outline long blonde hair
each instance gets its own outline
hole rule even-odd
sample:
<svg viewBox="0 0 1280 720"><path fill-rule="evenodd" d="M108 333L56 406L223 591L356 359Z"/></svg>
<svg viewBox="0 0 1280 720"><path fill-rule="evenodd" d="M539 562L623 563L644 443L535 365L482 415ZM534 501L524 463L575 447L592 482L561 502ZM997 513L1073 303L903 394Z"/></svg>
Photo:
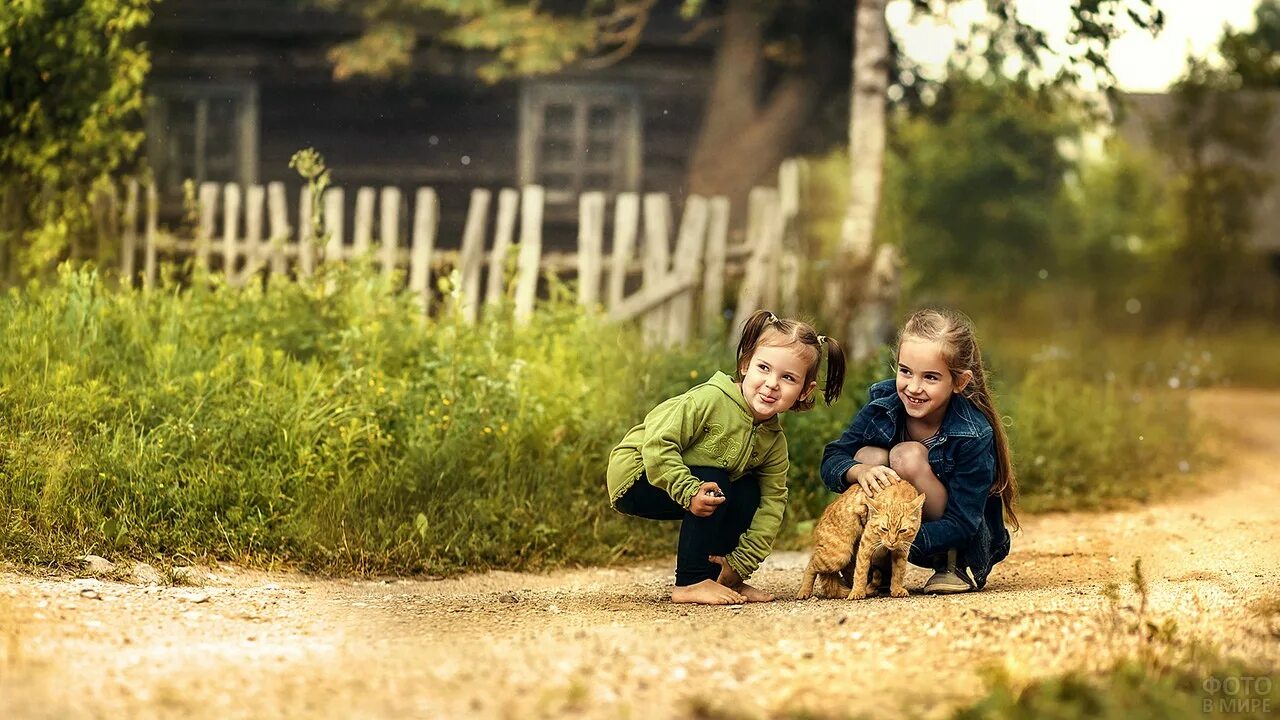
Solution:
<svg viewBox="0 0 1280 720"><path fill-rule="evenodd" d="M915 312L906 322L899 336L898 347L905 338L938 343L952 376L953 382L959 383L966 372L971 373L971 379L960 393L969 400L984 414L993 430L996 457L995 476L991 494L1001 496L1006 517L1015 530L1020 527L1015 510L1018 492L1008 439L1002 419L996 409L993 395L989 387L989 380L978 345L972 321L962 313L948 309L927 309Z"/></svg>

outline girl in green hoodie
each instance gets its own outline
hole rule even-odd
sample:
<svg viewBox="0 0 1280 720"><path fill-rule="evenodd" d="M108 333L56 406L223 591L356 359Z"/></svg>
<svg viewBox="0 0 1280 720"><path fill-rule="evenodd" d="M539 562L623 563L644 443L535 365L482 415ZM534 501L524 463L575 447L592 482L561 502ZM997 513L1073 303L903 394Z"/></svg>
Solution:
<svg viewBox="0 0 1280 720"><path fill-rule="evenodd" d="M709 381L658 405L611 452L607 476L611 506L623 513L649 519L681 519L673 602L724 604L773 600L773 596L744 583L770 552L786 507L788 462L787 444L777 416L786 411L812 409L823 350L827 355L826 380L822 394L827 405L839 398L846 360L841 345L802 322L778 318L769 311L758 311L745 323L738 349L735 378L718 371Z"/></svg>

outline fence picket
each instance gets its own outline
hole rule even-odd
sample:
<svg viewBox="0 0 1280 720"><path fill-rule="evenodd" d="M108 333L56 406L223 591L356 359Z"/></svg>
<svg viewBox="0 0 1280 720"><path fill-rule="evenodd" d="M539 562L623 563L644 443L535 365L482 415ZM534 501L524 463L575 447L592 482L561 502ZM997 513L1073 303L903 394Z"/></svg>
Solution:
<svg viewBox="0 0 1280 720"><path fill-rule="evenodd" d="M400 241L400 231L399 214L402 203L401 189L393 186L382 187L380 199L380 213L379 226L381 250L380 257L381 270L384 276L391 276L395 271L398 258L398 252Z"/></svg>
<svg viewBox="0 0 1280 720"><path fill-rule="evenodd" d="M344 259L344 193L342 188L328 188L323 194L323 227L327 237L323 259L324 263L338 262Z"/></svg>
<svg viewBox="0 0 1280 720"><path fill-rule="evenodd" d="M265 189L262 185L254 184L248 187L245 198L245 265L241 277L247 281L249 277L259 272L266 262L268 249L263 236L265 200Z"/></svg>
<svg viewBox="0 0 1280 720"><path fill-rule="evenodd" d="M223 188L223 273L230 280L234 279L234 275L237 253L237 236L239 229L239 217L241 210L241 189L239 185L234 183L226 183Z"/></svg>
<svg viewBox="0 0 1280 720"><path fill-rule="evenodd" d="M614 234L608 295L608 304L610 309L617 307L623 300L628 265L631 261L638 233L640 200L637 193L619 193L615 203Z"/></svg>
<svg viewBox="0 0 1280 720"><path fill-rule="evenodd" d="M535 304L541 248L541 233L545 193L544 187L529 184L522 189L520 247L518 259L517 280L514 315L516 323L527 324L531 318Z"/></svg>
<svg viewBox="0 0 1280 720"><path fill-rule="evenodd" d="M376 196L375 190L370 187L362 187L357 190L356 198L352 252L352 256L357 258L364 257L371 248L372 240L374 213L374 207Z"/></svg>
<svg viewBox="0 0 1280 720"><path fill-rule="evenodd" d="M727 197L718 196L710 199L708 211L708 227L702 298L702 310L701 333L708 334L718 331L722 322L724 306L724 278L726 267L726 255L728 231L730 215L730 204Z"/></svg>
<svg viewBox="0 0 1280 720"><path fill-rule="evenodd" d="M196 267L202 271L208 271L212 249L211 245L215 223L215 215L219 193L218 183L210 182L201 183L198 193L199 217L196 242Z"/></svg>
<svg viewBox="0 0 1280 720"><path fill-rule="evenodd" d="M699 279L703 253L706 242L708 215L707 199L697 195L689 195L686 201L678 233L672 274L683 279L691 279L695 284ZM685 291L674 296L670 303L666 341L670 344L683 344L688 342L692 333L693 295L693 285Z"/></svg>
<svg viewBox="0 0 1280 720"><path fill-rule="evenodd" d="M670 205L668 196L661 193L647 193L643 198L645 246L644 250L643 283L645 288L651 288L660 282L667 276L670 266L670 251L668 243L670 223ZM649 312L644 319L644 340L647 348L663 343L666 329L667 307L660 305Z"/></svg>
<svg viewBox="0 0 1280 720"><path fill-rule="evenodd" d="M605 195L601 192L583 192L579 199L579 237L578 262L579 304L592 309L599 301L600 278L603 264L602 256L605 215Z"/></svg>
<svg viewBox="0 0 1280 720"><path fill-rule="evenodd" d="M317 245L320 240L315 235L312 192L310 186L304 186L300 192L299 209L298 250L297 275L302 278L308 278L314 273L316 259Z"/></svg>
<svg viewBox="0 0 1280 720"><path fill-rule="evenodd" d="M485 304L491 306L499 303L505 291L506 256L512 243L519 200L519 192L511 188L504 188L499 192L494 244L490 254L487 284L485 296Z"/></svg>
<svg viewBox="0 0 1280 720"><path fill-rule="evenodd" d="M483 189L473 189L471 196L459 258L461 308L464 321L468 323L475 323L478 318L480 291L480 271L483 263L484 243L491 192Z"/></svg>
<svg viewBox="0 0 1280 720"><path fill-rule="evenodd" d="M748 317L763 306L769 278L769 260L772 256L773 230L778 203L777 190L757 187L749 193L748 225L747 236L752 249L740 288L733 324L728 335L729 348L736 348L741 333L742 325Z"/></svg>
<svg viewBox="0 0 1280 720"><path fill-rule="evenodd" d="M287 271L287 267L284 249L290 234L285 187L282 182L277 181L267 184L267 200L270 238L268 242L268 250L270 258L269 273L277 275L284 275Z"/></svg>
<svg viewBox="0 0 1280 720"><path fill-rule="evenodd" d="M144 244L145 248L143 285L144 289L150 289L156 283L158 270L157 253L158 231L158 192L155 184L152 180L147 186L146 209L146 221L144 231Z"/></svg>
<svg viewBox="0 0 1280 720"><path fill-rule="evenodd" d="M418 298L424 313L430 309L431 291L429 285L431 264L438 224L439 214L437 197L433 189L424 187L417 190L415 197L415 213L414 213L409 285L410 289Z"/></svg>

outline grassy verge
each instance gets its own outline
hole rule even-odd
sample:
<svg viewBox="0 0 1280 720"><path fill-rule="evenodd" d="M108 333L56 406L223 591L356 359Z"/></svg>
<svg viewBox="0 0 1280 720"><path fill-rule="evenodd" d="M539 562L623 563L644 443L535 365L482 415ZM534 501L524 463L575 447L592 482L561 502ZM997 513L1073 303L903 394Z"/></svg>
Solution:
<svg viewBox="0 0 1280 720"><path fill-rule="evenodd" d="M466 326L452 314L425 320L412 301L371 273L346 269L304 285L279 283L266 290L167 285L151 292L111 289L92 273L63 270L55 282L8 292L0 308L0 556L32 566L62 566L83 553L144 559L163 566L217 558L259 565L285 564L331 573L456 571L606 562L670 552L674 526L623 518L608 507L602 478L609 450L658 401L683 391L733 362L717 340L680 351L640 352L637 333L580 312L561 287L526 328L501 319ZM1013 442L1028 507L1074 507L1142 493L1192 455L1185 390L1140 379L1082 380L1077 361L1031 359L1002 380L1002 410L1013 418ZM817 475L823 444L836 437L864 400L867 384L888 371L882 364L854 368L838 405L786 418L793 465L791 506L781 542L795 546L831 497Z"/></svg>

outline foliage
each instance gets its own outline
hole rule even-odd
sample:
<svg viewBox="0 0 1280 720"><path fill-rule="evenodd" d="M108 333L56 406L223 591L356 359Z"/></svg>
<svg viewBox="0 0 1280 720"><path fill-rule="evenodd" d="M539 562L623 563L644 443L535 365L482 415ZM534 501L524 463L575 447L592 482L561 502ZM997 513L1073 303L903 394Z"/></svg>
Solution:
<svg viewBox="0 0 1280 720"><path fill-rule="evenodd" d="M143 138L137 118L142 105L142 84L150 65L146 49L136 42L135 33L148 25L151 0L22 0L0 6L0 77L4 78L5 92L0 104L0 270L9 261L8 275L34 273L49 268L91 229L87 198L94 185L131 161Z"/></svg>

